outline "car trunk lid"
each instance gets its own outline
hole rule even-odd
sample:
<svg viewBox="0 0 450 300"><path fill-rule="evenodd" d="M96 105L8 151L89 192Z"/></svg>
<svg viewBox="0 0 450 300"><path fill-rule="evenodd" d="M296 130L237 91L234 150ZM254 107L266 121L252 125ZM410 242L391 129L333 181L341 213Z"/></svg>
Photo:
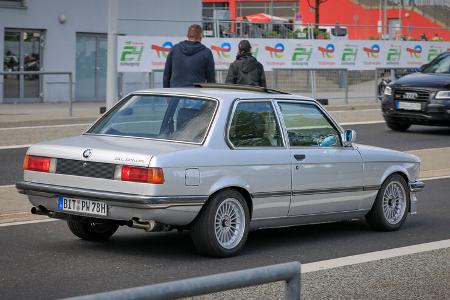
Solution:
<svg viewBox="0 0 450 300"><path fill-rule="evenodd" d="M115 136L106 136L87 134L80 136L65 138L41 143L34 145L29 149L28 154L33 155L53 157L64 160L76 160L112 164L129 165L145 167L149 166L152 157L159 154L163 154L190 149L199 146L190 144L146 139Z"/></svg>

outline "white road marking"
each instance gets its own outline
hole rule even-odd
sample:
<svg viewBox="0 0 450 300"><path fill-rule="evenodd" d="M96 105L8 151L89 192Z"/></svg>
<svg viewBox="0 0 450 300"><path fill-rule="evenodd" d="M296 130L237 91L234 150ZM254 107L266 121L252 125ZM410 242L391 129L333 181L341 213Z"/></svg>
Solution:
<svg viewBox="0 0 450 300"><path fill-rule="evenodd" d="M441 179L445 179L450 178L450 175L445 175L443 176L438 176L434 177L422 178L419 180L423 181L436 180Z"/></svg>
<svg viewBox="0 0 450 300"><path fill-rule="evenodd" d="M14 145L4 146L0 146L0 150L13 149L23 148L27 148L31 146L31 144L26 144L22 145Z"/></svg>
<svg viewBox="0 0 450 300"><path fill-rule="evenodd" d="M22 221L19 222L3 223L2 224L1 222L0 227L7 227L11 226L24 225L38 223L51 222L56 221L60 221L57 219L42 219L38 220Z"/></svg>
<svg viewBox="0 0 450 300"><path fill-rule="evenodd" d="M379 121L369 121L353 122L348 122L340 123L341 126L356 125L373 124L378 124L385 123L384 119Z"/></svg>
<svg viewBox="0 0 450 300"><path fill-rule="evenodd" d="M304 264L301 267L301 272L306 273L326 270L341 267L371 262L391 258L403 256L441 249L450 248L450 239L419 244L403 247L366 253L357 255L343 257L327 260ZM57 219L45 219L41 220L35 220L0 224L0 227L5 227L31 224L58 221Z"/></svg>
<svg viewBox="0 0 450 300"><path fill-rule="evenodd" d="M419 244L403 247L385 250L350 256L327 260L304 264L301 267L301 272L306 273L330 269L340 267L371 262L384 259L391 258L413 254L446 248L450 248L450 239L444 240L434 242Z"/></svg>
<svg viewBox="0 0 450 300"><path fill-rule="evenodd" d="M379 108L376 108L372 109L357 109L341 110L337 110L335 111L331 110L327 110L328 112L332 114L335 113L341 113L354 112L358 111L356 112L374 111L381 111L381 109Z"/></svg>
<svg viewBox="0 0 450 300"><path fill-rule="evenodd" d="M4 128L0 128L0 131L14 130L27 129L32 129L51 128L67 127L80 126L87 126L93 124L91 123L79 123L75 124L69 124L51 125L46 125L32 126L16 127Z"/></svg>
<svg viewBox="0 0 450 300"><path fill-rule="evenodd" d="M4 185L0 186L0 190L2 188L11 188L15 187L14 183L13 185Z"/></svg>

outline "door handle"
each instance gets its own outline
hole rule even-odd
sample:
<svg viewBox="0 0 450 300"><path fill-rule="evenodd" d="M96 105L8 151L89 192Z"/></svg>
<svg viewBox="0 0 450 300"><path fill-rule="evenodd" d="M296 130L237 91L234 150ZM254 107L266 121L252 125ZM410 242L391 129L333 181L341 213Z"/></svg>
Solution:
<svg viewBox="0 0 450 300"><path fill-rule="evenodd" d="M298 161L301 161L305 159L306 157L306 155L304 154L294 154L294 158Z"/></svg>

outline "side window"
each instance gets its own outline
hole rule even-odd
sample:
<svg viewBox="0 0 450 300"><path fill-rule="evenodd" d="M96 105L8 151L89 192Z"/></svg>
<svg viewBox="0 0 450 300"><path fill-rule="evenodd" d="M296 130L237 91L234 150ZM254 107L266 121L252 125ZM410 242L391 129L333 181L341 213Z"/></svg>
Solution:
<svg viewBox="0 0 450 300"><path fill-rule="evenodd" d="M316 106L311 104L298 103L278 102L283 117L288 134L289 141L291 146L304 147L333 147L342 146L339 131L335 129L329 121Z"/></svg>
<svg viewBox="0 0 450 300"><path fill-rule="evenodd" d="M273 107L269 101L265 101L263 102L241 102L237 105L233 115L229 131L229 138L232 144L236 147L283 147L281 132L280 131Z"/></svg>

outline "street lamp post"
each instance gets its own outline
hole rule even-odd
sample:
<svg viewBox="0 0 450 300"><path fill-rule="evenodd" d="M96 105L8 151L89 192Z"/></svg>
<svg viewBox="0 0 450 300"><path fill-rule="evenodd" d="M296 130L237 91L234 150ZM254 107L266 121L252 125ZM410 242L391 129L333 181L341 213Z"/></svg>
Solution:
<svg viewBox="0 0 450 300"><path fill-rule="evenodd" d="M108 30L107 43L108 47L107 56L107 65L106 104L106 108L109 109L114 105L117 99L118 92L117 75L117 45L118 23L118 0L109 0L108 7Z"/></svg>

